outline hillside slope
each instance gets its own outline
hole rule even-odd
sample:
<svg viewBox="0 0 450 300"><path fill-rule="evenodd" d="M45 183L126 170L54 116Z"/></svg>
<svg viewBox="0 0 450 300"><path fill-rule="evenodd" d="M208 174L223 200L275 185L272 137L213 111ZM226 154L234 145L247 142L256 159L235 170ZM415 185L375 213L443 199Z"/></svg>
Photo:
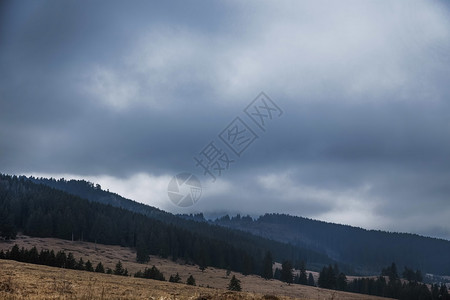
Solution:
<svg viewBox="0 0 450 300"><path fill-rule="evenodd" d="M429 273L441 275L450 275L450 241L403 233L395 233L363 229L346 225L335 224L299 217L277 214L267 214L254 220L249 217L223 217L213 222L209 222L202 217L176 216L153 207L124 198L119 195L102 190L100 186L81 180L61 180L29 177L34 182L44 184L90 200L141 213L155 219L197 232L212 238L223 235L218 229L210 224L250 233L268 239L297 246L303 251L302 259L307 260L311 269L318 271L325 264L337 262L347 274L356 274L369 275L378 274L382 268L394 262L402 269L406 266ZM295 260L294 255L282 257L275 254L277 261L286 258ZM239 236L244 239L250 236Z"/></svg>
<svg viewBox="0 0 450 300"><path fill-rule="evenodd" d="M405 266L431 273L442 275L450 275L450 241L405 233L395 233L364 229L355 227L324 222L305 218L279 214L267 214L254 220L249 217L238 217L231 218L227 216L217 219L214 223L223 226L244 231L270 239L291 243L295 245L312 249L325 254L337 261L353 266L361 274L372 274L395 261L401 269Z"/></svg>
<svg viewBox="0 0 450 300"><path fill-rule="evenodd" d="M203 273L197 265L181 264L152 255L148 264L137 264L134 259L135 251L129 248L117 246L110 246L86 242L61 240L52 238L34 238L20 235L16 241L6 242L0 242L0 249L9 249L16 243L21 247L30 248L34 246L38 249L52 249L56 251L62 250L73 253L76 258L83 258L85 262L89 260L95 264L101 262L107 267L113 268L116 262L121 259L124 266L132 273L155 264L167 277L178 272L184 282L189 275L193 275L197 283L198 287L192 287L180 284L143 279L55 268L29 264L6 260L0 260L0 286L7 281L11 282L13 292L0 291L0 299L9 299L5 296L11 295L32 299L45 299L53 297L96 299L147 299L151 297L159 299L197 299L201 296L205 299L252 299L277 299L267 297L263 295L276 295L278 299L346 299L350 300L367 299L388 299L379 297L335 291L300 285L288 285L276 280L265 280L258 276L250 275L246 276L234 272L227 277L225 269L207 268ZM226 292L226 288L232 275L236 275L242 282L243 293Z"/></svg>
<svg viewBox="0 0 450 300"><path fill-rule="evenodd" d="M276 260L291 259L327 264L334 262L326 256L313 251L262 238L251 234L214 225L189 221L173 216L165 221L142 214L85 199L44 185L38 185L24 178L0 175L0 216L5 215L0 224L0 234L5 235L5 229L18 229L31 236L81 240L106 244L128 246L136 249L136 259L141 262L145 262L149 255L158 255L165 258L169 257L174 260L181 259L204 266L213 266L250 274L260 274L265 253L270 250ZM178 219L177 223L169 221Z"/></svg>

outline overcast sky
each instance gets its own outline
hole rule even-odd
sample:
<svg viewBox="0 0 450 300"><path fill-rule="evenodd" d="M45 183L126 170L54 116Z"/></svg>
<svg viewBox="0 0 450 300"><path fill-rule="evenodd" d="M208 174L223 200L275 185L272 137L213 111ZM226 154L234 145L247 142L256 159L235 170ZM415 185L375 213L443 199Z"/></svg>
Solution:
<svg viewBox="0 0 450 300"><path fill-rule="evenodd" d="M447 1L419 0L389 1L160 1L56 1L1 1L0 8L0 168L1 173L88 179L126 197L176 213L203 212L207 214L236 213L257 215L269 212L286 213L367 228L411 232L450 239L450 6ZM181 209L168 200L167 189L170 179L182 171L197 175L203 186L202 198L193 206ZM221 143L218 136L237 116L259 136L238 158ZM235 161L213 183L196 164L194 158L212 141ZM276 113L264 132L244 114L244 109L263 90L283 112L281 116Z"/></svg>

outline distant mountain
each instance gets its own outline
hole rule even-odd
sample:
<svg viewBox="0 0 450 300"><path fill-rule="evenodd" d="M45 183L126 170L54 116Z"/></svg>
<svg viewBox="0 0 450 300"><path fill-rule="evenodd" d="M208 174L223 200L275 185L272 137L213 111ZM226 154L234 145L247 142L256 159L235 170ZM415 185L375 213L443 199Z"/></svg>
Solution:
<svg viewBox="0 0 450 300"><path fill-rule="evenodd" d="M395 233L365 229L344 225L330 223L282 214L267 214L254 220L250 216L243 217L239 216L233 217L226 216L216 219L214 223L228 228L237 229L274 240L286 242L323 253L335 260L353 266L358 273L367 274L373 273L392 262L396 262L402 271L404 266L422 270L428 273L444 275L450 275L450 241L405 233Z"/></svg>

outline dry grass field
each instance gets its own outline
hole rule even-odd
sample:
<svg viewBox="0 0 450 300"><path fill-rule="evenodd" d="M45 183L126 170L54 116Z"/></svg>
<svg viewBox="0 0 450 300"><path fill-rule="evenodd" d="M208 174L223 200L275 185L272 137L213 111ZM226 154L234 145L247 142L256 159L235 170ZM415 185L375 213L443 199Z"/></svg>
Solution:
<svg viewBox="0 0 450 300"><path fill-rule="evenodd" d="M0 249L9 249L16 243L21 247L30 248L35 246L39 249L52 249L56 251L62 250L73 253L76 259L82 257L84 261L90 260L95 265L101 261L105 266L113 269L119 259L131 274L154 264L162 271L167 279L171 275L178 272L184 283L189 275L193 275L198 286L194 287L187 285L136 278L62 269L16 262L5 260L0 260L0 299L278 299L383 299L377 297L334 291L299 285L288 285L275 280L265 280L257 276L244 276L235 272L227 277L225 270L208 268L203 272L197 266L177 263L172 261L152 256L148 265L136 263L134 250L118 246L97 245L85 242L75 242L49 238L32 238L20 235L17 240L10 242L0 242ZM241 280L243 292L239 293L225 291L232 274Z"/></svg>

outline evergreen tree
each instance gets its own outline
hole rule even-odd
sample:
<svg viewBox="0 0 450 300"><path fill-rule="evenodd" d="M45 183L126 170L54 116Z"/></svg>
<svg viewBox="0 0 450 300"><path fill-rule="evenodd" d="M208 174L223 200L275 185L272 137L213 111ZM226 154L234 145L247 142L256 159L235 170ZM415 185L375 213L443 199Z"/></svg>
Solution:
<svg viewBox="0 0 450 300"><path fill-rule="evenodd" d="M30 263L37 264L39 261L39 254L37 248L34 246L28 251L26 260L25 261Z"/></svg>
<svg viewBox="0 0 450 300"><path fill-rule="evenodd" d="M85 270L85 266L84 262L82 258L80 258L75 267L75 269L80 270Z"/></svg>
<svg viewBox="0 0 450 300"><path fill-rule="evenodd" d="M382 276L388 276L390 281L395 281L399 278L396 265L394 262L388 267L383 269L381 273Z"/></svg>
<svg viewBox="0 0 450 300"><path fill-rule="evenodd" d="M300 272L299 276L298 281L299 284L306 285L308 284L308 280L305 267L305 263L302 261L300 264Z"/></svg>
<svg viewBox="0 0 450 300"><path fill-rule="evenodd" d="M100 273L105 273L105 271L104 267L101 262L99 262L96 267L95 270L95 272Z"/></svg>
<svg viewBox="0 0 450 300"><path fill-rule="evenodd" d="M333 289L337 288L336 287L336 281L337 279L335 274L334 269L330 264L328 267L323 267L322 271L319 273L318 286L322 288Z"/></svg>
<svg viewBox="0 0 450 300"><path fill-rule="evenodd" d="M69 253L67 257L66 264L66 268L71 269L75 269L76 265L76 261L72 253Z"/></svg>
<svg viewBox="0 0 450 300"><path fill-rule="evenodd" d="M125 274L125 270L122 265L121 261L119 260L115 267L114 271L114 275L119 275L123 276Z"/></svg>
<svg viewBox="0 0 450 300"><path fill-rule="evenodd" d="M19 252L19 261L24 261L26 260L26 256L25 249L26 248L22 247Z"/></svg>
<svg viewBox="0 0 450 300"><path fill-rule="evenodd" d="M272 279L273 277L273 260L272 255L270 251L267 251L264 258L263 262L263 266L262 277L265 279Z"/></svg>
<svg viewBox="0 0 450 300"><path fill-rule="evenodd" d="M449 300L450 298L450 297L446 284L441 284L440 290L439 293L441 297L442 300Z"/></svg>
<svg viewBox="0 0 450 300"><path fill-rule="evenodd" d="M329 288L334 289L336 288L337 275L336 270L338 270L337 266L336 264L334 268L330 265L329 264L328 271L328 282Z"/></svg>
<svg viewBox="0 0 450 300"><path fill-rule="evenodd" d="M146 278L154 279L156 280L165 281L165 278L162 272L161 272L153 265L151 269L146 269L145 275L146 273Z"/></svg>
<svg viewBox="0 0 450 300"><path fill-rule="evenodd" d="M315 286L315 283L314 278L312 274L313 273L309 273L308 280L308 285L311 286Z"/></svg>
<svg viewBox="0 0 450 300"><path fill-rule="evenodd" d="M16 243L12 248L10 253L9 255L9 259L13 260L20 261L20 252L19 247Z"/></svg>
<svg viewBox="0 0 450 300"><path fill-rule="evenodd" d="M337 277L336 282L336 288L337 290L346 291L347 289L347 279L345 274L341 272Z"/></svg>
<svg viewBox="0 0 450 300"><path fill-rule="evenodd" d="M235 275L233 275L228 286L228 290L235 291L242 291L241 284L240 280L235 277Z"/></svg>
<svg viewBox="0 0 450 300"><path fill-rule="evenodd" d="M195 286L196 284L196 282L193 276L191 275L190 275L187 280L186 283L188 285L190 285Z"/></svg>
<svg viewBox="0 0 450 300"><path fill-rule="evenodd" d="M293 283L293 276L292 263L289 261L285 261L282 263L281 276L281 280L289 284Z"/></svg>
<svg viewBox="0 0 450 300"><path fill-rule="evenodd" d="M47 265L52 266L57 266L56 262L56 258L54 250L51 250L49 253L48 257L48 261Z"/></svg>
<svg viewBox="0 0 450 300"><path fill-rule="evenodd" d="M439 286L437 284L433 284L431 285L431 289L432 299L434 300L438 300L440 295L440 293Z"/></svg>
<svg viewBox="0 0 450 300"><path fill-rule="evenodd" d="M149 268L145 268L144 272L140 271L134 274L136 275L133 276L142 278L153 279L163 281L165 281L165 278L163 274L153 265L152 268L148 269Z"/></svg>
<svg viewBox="0 0 450 300"><path fill-rule="evenodd" d="M171 275L169 279L169 282L178 283L179 283L181 282L181 278L178 273L177 271L176 275Z"/></svg>
<svg viewBox="0 0 450 300"><path fill-rule="evenodd" d="M56 266L62 268L66 267L67 259L65 252L61 251L57 251L59 252L56 255L55 260Z"/></svg>
<svg viewBox="0 0 450 300"><path fill-rule="evenodd" d="M85 270L90 272L94 272L94 270L91 262L89 261L91 260L88 260L85 265Z"/></svg>

